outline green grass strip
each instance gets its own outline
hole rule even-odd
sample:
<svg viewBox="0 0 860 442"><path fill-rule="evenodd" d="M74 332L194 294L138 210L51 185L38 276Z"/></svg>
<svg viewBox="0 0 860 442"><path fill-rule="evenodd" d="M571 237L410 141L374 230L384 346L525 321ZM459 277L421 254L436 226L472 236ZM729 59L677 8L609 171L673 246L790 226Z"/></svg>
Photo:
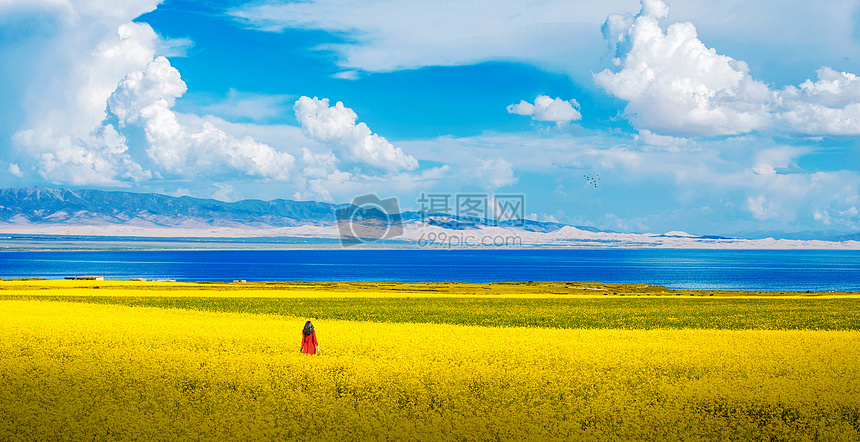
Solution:
<svg viewBox="0 0 860 442"><path fill-rule="evenodd" d="M295 298L151 297L16 295L2 295L0 300L28 300L95 303L147 307L186 309L214 312L233 312L290 316L314 319L331 319L378 322L417 323L436 323L504 327L527 327L605 329L685 329L770 330L860 330L860 298L815 299L719 298L558 298L554 299L453 297L447 298Z"/></svg>

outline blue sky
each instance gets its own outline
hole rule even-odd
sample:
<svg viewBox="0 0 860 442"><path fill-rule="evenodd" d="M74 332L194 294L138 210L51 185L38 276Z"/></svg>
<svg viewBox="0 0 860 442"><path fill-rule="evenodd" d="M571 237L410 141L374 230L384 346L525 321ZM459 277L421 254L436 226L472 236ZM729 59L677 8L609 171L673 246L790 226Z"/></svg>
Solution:
<svg viewBox="0 0 860 442"><path fill-rule="evenodd" d="M530 218L630 232L682 230L697 234L726 234L763 230L860 232L860 77L858 2L828 1L663 2L659 0L588 2L566 0L441 2L378 0L363 2L337 0L222 2L131 0L126 2L5 0L0 5L0 185L116 189L234 200L246 198L346 201L365 193L399 197L402 207L415 209L420 193L524 193Z"/></svg>

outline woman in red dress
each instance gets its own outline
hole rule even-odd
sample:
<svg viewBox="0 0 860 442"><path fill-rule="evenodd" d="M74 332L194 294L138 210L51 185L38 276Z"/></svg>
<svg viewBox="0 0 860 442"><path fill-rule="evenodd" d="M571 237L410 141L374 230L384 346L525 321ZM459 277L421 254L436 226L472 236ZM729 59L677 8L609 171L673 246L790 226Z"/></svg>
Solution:
<svg viewBox="0 0 860 442"><path fill-rule="evenodd" d="M307 354L317 354L319 351L319 347L316 336L314 328L311 321L307 321L305 325L302 333L302 337L301 352Z"/></svg>

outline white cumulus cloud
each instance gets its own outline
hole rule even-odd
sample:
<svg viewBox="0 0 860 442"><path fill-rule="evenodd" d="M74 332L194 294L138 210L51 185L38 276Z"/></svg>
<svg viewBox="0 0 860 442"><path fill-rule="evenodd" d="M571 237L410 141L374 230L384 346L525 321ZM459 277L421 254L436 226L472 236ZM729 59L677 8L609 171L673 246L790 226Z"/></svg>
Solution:
<svg viewBox="0 0 860 442"><path fill-rule="evenodd" d="M108 32L92 23L74 24L86 19L80 17L61 28L53 46L47 50L44 68L52 73L51 77L41 78L47 72L36 73L29 97L27 123L13 137L14 144L21 151L37 160L37 172L45 178L57 183L66 182L78 185L89 184L119 184L124 181L136 182L150 178L152 173L143 169L129 154L125 138L110 124L105 123L107 99L127 72L144 67L153 58L158 37L148 24L124 23ZM96 40L95 48L86 45L82 35Z"/></svg>
<svg viewBox="0 0 860 442"><path fill-rule="evenodd" d="M165 172L186 177L199 175L213 177L236 174L274 180L288 180L295 158L247 136L236 137L193 115L178 114L172 110L176 99L187 92L178 72L162 54L179 56L193 43L187 39L168 40L158 36L148 24L132 22L140 14L153 10L159 2L155 0L119 2L73 1L65 2L13 2L4 7L47 14L56 17L55 35L44 48L25 95L28 101L23 107L27 112L25 123L12 137L16 148L34 161L36 172L49 181L59 184L123 186L159 177ZM140 151L132 150L124 131L128 125L144 128L146 143ZM108 111L116 116L119 124L111 122ZM152 162L145 167L140 164L147 156Z"/></svg>
<svg viewBox="0 0 860 442"><path fill-rule="evenodd" d="M628 102L626 113L637 127L668 135L720 135L744 133L760 128L767 123L766 105L773 97L766 85L752 78L745 63L717 53L703 44L698 38L695 27L690 23L677 23L670 25L665 32L658 21L668 15L668 5L658 0L643 0L641 12L636 16L614 14L609 16L603 28L604 35L616 53L615 63L621 68L617 73L607 69L595 75L595 81L609 93Z"/></svg>
<svg viewBox="0 0 860 442"><path fill-rule="evenodd" d="M294 163L294 156L279 151L250 137L237 138L216 127L212 123L191 117L183 118L171 109L176 99L184 94L186 87L177 70L163 57L157 57L148 64L144 70L129 73L121 82L109 101L110 109L118 118L121 125L140 124L144 129L149 146L147 153L154 163L166 171L182 175L200 174L212 176L229 171L270 179L287 180Z"/></svg>
<svg viewBox="0 0 860 442"><path fill-rule="evenodd" d="M496 189L506 186L515 184L518 180L514 175L512 163L502 158L497 158L493 159L482 159L478 160L475 170L475 175L482 185L489 189Z"/></svg>
<svg viewBox="0 0 860 442"><path fill-rule="evenodd" d="M39 153L38 160L38 170L41 176L55 183L70 183L76 185L98 184L103 185L127 185L126 181L138 182L151 178L152 174L130 158L127 152L126 140L112 125L107 124L82 137L75 137L67 135L56 135L49 129L42 131L30 129L18 131L12 139L19 147L32 148L31 154Z"/></svg>
<svg viewBox="0 0 860 442"><path fill-rule="evenodd" d="M823 67L817 71L818 82L807 80L798 87L790 86L781 91L778 96L780 108L777 118L781 124L797 132L808 134L860 135L860 78L853 74L844 72L838 72L828 67Z"/></svg>
<svg viewBox="0 0 860 442"><path fill-rule="evenodd" d="M578 120L582 118L582 114L578 111L579 105L575 100L563 100L558 97L554 99L544 95L540 95L535 99L534 103L529 103L522 99L520 103L510 105L506 108L509 113L528 116L531 116L533 120L538 121L555 122L557 126L562 126L572 121Z"/></svg>
<svg viewBox="0 0 860 442"><path fill-rule="evenodd" d="M778 217L780 214L779 209L779 205L769 201L767 199L763 194L756 197L748 197L747 202L747 208L757 220L765 220Z"/></svg>
<svg viewBox="0 0 860 442"><path fill-rule="evenodd" d="M674 23L664 29L659 21L669 15L669 6L660 0L642 0L642 10L636 15L611 14L603 25L603 32L615 56L616 71L608 69L594 75L595 82L609 93L628 102L625 113L637 128L664 135L685 136L708 136L741 134L754 131L777 130L809 135L860 135L860 82L853 74L835 71L826 67L818 70L818 82L807 81L798 87L788 86L780 90L773 90L764 83L753 78L746 63L718 53L700 40L693 23Z"/></svg>
<svg viewBox="0 0 860 442"><path fill-rule="evenodd" d="M656 134L646 129L642 129L634 137L638 144L646 148L660 148L672 151L677 151L695 146L695 141L690 139Z"/></svg>
<svg viewBox="0 0 860 442"><path fill-rule="evenodd" d="M9 163L8 168L9 172L13 175L20 178L23 177L23 173L17 163Z"/></svg>
<svg viewBox="0 0 860 442"><path fill-rule="evenodd" d="M357 115L352 109L344 106L341 101L330 107L328 98L319 99L301 96L294 106L296 117L307 136L330 146L348 160L391 172L417 169L418 161L390 143L385 138L373 133L365 123L356 123Z"/></svg>

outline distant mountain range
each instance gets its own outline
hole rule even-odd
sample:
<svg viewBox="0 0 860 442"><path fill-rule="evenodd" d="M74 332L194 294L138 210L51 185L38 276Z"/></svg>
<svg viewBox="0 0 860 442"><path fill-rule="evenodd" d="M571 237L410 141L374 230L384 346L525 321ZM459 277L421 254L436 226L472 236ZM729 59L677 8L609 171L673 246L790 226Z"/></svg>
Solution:
<svg viewBox="0 0 860 442"><path fill-rule="evenodd" d="M814 231L808 230L796 232L789 232L770 230L762 230L760 231L738 232L730 236L739 237L737 238L756 239L772 238L777 239L802 240L851 241L860 241L860 233L851 233L832 230L822 231Z"/></svg>
<svg viewBox="0 0 860 442"><path fill-rule="evenodd" d="M121 224L133 222L141 222L168 227L192 224L216 226L232 226L241 225L261 227L286 227L310 224L319 225L333 225L335 204L277 199L272 201L246 200L231 203L208 199L202 199L185 196L175 197L152 193L138 193L115 191L54 189L34 186L33 187L0 189L0 221L10 223L28 222L33 224L52 223L85 224Z"/></svg>
<svg viewBox="0 0 860 442"><path fill-rule="evenodd" d="M22 188L0 189L0 232L7 233L155 236L271 236L337 237L335 212L350 205L279 199L265 201L253 199L231 202L185 196L175 197L161 194L115 191L58 189L33 186ZM693 247L738 245L747 240L743 247L773 247L771 239L777 240L777 247L794 247L790 241L814 242L826 241L837 242L860 241L860 233L832 231L807 231L792 233L777 231L742 232L730 235L714 235L696 236L682 232L627 234L601 230L587 226L569 226L561 223L515 220L489 225L483 220L446 214L407 211L400 214L404 227L411 227L414 234L403 236L415 240L422 234L415 229L434 229L439 232L504 231L525 233L528 240L538 243L549 241L555 244L619 244ZM387 220L387 215L373 208L360 212L363 218Z"/></svg>
<svg viewBox="0 0 860 442"><path fill-rule="evenodd" d="M266 201L250 199L232 202L195 198L187 196L177 197L160 194L116 191L55 189L35 186L0 189L0 222L15 224L59 224L84 225L124 224L166 227L240 227L259 228L336 225L335 210L348 205L308 201L296 201L281 199ZM479 220L439 213L424 213L407 211L400 215L404 223L425 220L428 224L451 230L464 230L481 228L486 224ZM501 226L517 226L529 232L549 232L558 230L566 225L559 223L549 223L527 220L500 222ZM384 218L384 214L372 208L364 217ZM580 230L600 232L592 227L580 226Z"/></svg>

